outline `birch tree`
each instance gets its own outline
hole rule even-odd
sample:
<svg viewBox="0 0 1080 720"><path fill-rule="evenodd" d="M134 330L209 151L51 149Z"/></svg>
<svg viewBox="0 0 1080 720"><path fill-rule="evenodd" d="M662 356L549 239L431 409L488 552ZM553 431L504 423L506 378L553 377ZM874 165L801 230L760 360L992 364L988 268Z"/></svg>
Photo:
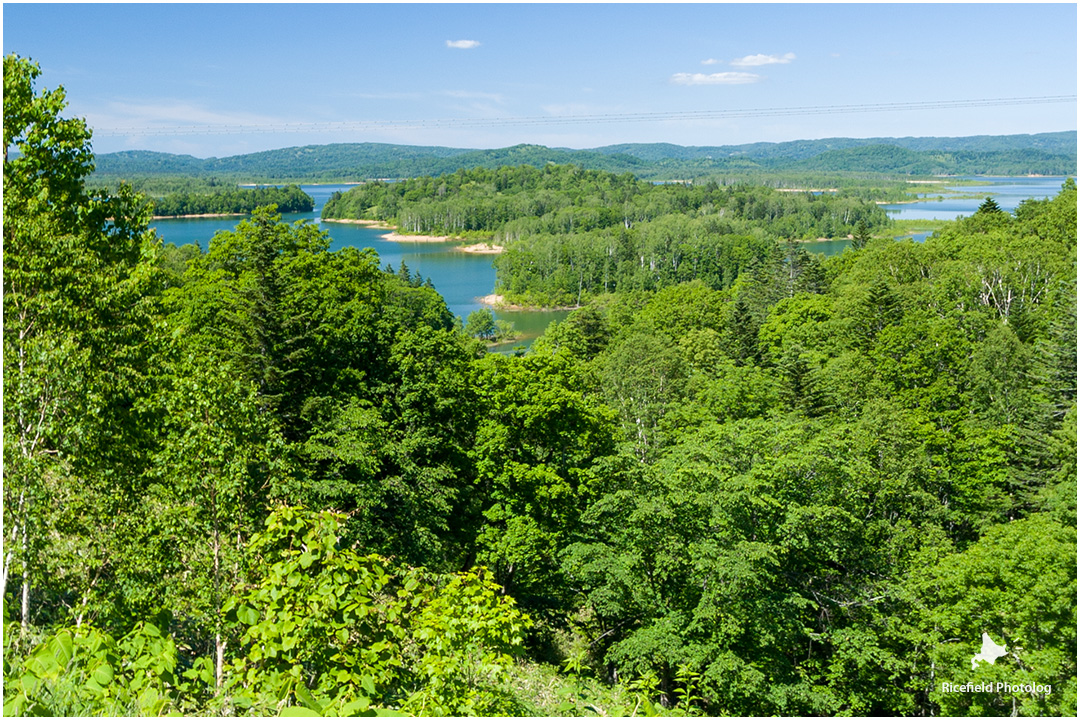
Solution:
<svg viewBox="0 0 1080 720"><path fill-rule="evenodd" d="M83 120L61 118L65 102L63 89L37 93L33 85L41 70L29 60L11 54L4 59L4 489L4 555L2 589L6 596L9 578L19 577L19 606L24 629L37 611L32 601L36 590L51 580L50 612L69 612L81 622L99 578L117 565L105 531L115 526L139 472L140 444L136 405L145 354L145 328L153 302L155 238L146 231L146 216L133 192L90 196L82 181L93 169L89 131Z"/></svg>

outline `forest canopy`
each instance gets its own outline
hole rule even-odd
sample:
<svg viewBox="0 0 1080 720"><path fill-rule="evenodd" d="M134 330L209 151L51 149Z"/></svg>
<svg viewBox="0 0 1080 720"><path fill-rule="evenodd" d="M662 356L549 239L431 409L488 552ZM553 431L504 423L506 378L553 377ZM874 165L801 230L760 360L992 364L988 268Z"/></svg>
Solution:
<svg viewBox="0 0 1080 720"><path fill-rule="evenodd" d="M314 210L314 200L296 185L284 187L267 187L241 188L219 187L210 192L173 192L151 199L153 215L160 217L218 214L249 214L259 207L275 204L281 213L308 212Z"/></svg>
<svg viewBox="0 0 1080 720"><path fill-rule="evenodd" d="M11 54L5 60L4 162L4 715L1017 715L1076 715L1076 184L1070 178L1053 199L1024 202L1011 214L989 204L918 243L876 237L823 261L790 241L784 218L877 222L872 203L844 197L784 197L753 187L645 186L632 177L564 167L480 169L364 190L363 212L398 198L397 217L413 204L465 208L461 216L522 227L520 256L563 247L576 274L528 287L581 304L519 357L490 353L456 321L437 292L407 272L386 272L372 250L329 251L329 237L310 221L284 223L276 207L264 207L183 256L149 230L147 201L124 184L112 191L87 189L94 162L85 121L63 117L65 93L35 88L38 66ZM651 282L631 259L644 247L657 259ZM978 659L986 636L1005 651L992 662ZM618 263L583 265L581 258L604 257L608 242ZM488 186L504 181L523 190L498 196ZM689 211L650 217L653 205ZM574 226L533 229L563 216Z"/></svg>

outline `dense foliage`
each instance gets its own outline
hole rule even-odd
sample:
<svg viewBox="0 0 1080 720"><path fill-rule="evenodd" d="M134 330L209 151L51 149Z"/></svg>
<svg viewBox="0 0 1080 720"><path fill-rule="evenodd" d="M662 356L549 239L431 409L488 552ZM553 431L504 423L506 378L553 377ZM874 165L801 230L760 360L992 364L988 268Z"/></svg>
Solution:
<svg viewBox="0 0 1080 720"><path fill-rule="evenodd" d="M831 193L783 192L763 186L675 183L658 185L578 167L550 165L542 169L523 166L493 170L477 169L434 178L422 177L396 183L369 183L332 196L322 211L325 218L363 218L394 223L406 231L432 233L488 232L507 250L495 260L498 290L512 302L541 305L577 305L594 294L628 290L654 290L698 278L714 289L728 288L745 269L777 275L792 257L800 275L816 261L795 245L778 246L775 240L841 237L880 229L889 222L885 212L858 191L846 189Z"/></svg>
<svg viewBox="0 0 1080 720"><path fill-rule="evenodd" d="M1072 171L1063 156L1036 149L960 151L918 151L885 144L839 150L829 150L814 157L792 163L792 169L819 172L849 172L854 170L905 175L1053 175Z"/></svg>
<svg viewBox="0 0 1080 720"><path fill-rule="evenodd" d="M152 199L152 213L158 217L212 214L247 214L262 206L275 205L281 213L313 211L315 201L295 184L286 187L228 188L212 192L193 193L189 192L172 193Z"/></svg>
<svg viewBox="0 0 1080 720"><path fill-rule="evenodd" d="M921 244L872 238L826 262L769 235L770 218L734 233L692 213L559 235L569 245L630 237L656 248L656 279L616 268L521 358L485 353L483 317L460 329L437 293L405 269L388 273L371 250L328 251L328 238L312 223L285 224L271 206L214 237L205 253L164 246L146 227L145 203L124 187L110 195L85 190L93 162L85 123L62 119L63 92L35 92L36 65L5 57L4 141L20 152L4 159L4 699L6 715L539 715L1076 715L1076 185L1070 179L1055 199L1025 202L1011 215L989 204ZM574 216L598 210L591 198L622 195L623 209L654 191L629 178L558 166L542 171L517 167L504 174L538 184L513 202L579 196L559 207ZM723 198L728 188L658 188L655 202ZM985 634L1007 649L995 662L977 661ZM730 202L772 201L773 195L735 188ZM969 681L992 689L951 693ZM402 187L438 188L430 177Z"/></svg>

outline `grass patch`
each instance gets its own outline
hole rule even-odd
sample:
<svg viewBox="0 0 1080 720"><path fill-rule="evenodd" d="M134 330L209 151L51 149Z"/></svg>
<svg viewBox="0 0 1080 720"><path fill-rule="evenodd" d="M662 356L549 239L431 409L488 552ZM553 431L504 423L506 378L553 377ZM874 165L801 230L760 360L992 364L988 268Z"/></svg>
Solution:
<svg viewBox="0 0 1080 720"><path fill-rule="evenodd" d="M505 690L512 694L525 712L538 717L611 717L632 715L636 707L640 713L638 697L622 683L608 684L596 678L570 674L561 674L554 666L524 660L516 666Z"/></svg>

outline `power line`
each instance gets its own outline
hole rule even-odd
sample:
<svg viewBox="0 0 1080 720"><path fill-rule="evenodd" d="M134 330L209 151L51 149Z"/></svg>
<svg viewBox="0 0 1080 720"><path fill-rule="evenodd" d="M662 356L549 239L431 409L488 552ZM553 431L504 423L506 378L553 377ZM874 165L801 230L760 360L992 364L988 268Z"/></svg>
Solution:
<svg viewBox="0 0 1080 720"><path fill-rule="evenodd" d="M331 133L410 128L464 128L639 123L745 118L918 111L1045 104L1076 103L1076 94L1026 97L839 105L772 108L641 113L483 118L454 118L389 121L375 120L367 121L313 122L239 125L224 124L95 128L93 133L99 137L134 135L151 136L241 134L268 133Z"/></svg>

